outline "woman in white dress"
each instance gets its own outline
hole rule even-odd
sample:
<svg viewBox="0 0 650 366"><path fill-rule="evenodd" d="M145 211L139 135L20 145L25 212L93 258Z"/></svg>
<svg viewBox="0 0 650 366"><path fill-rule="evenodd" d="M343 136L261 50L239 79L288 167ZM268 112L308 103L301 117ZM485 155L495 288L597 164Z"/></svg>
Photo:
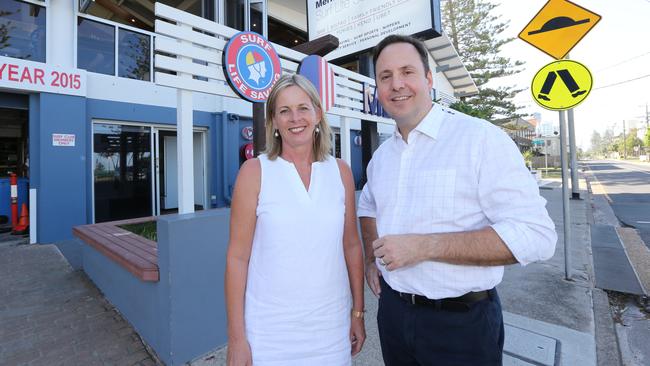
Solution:
<svg viewBox="0 0 650 366"><path fill-rule="evenodd" d="M260 366L321 365L334 366L351 364L351 356L359 352L365 339L363 285L363 256L356 223L354 185L351 170L345 162L334 158L329 154L331 132L322 109L319 97L311 82L299 75L285 75L276 84L269 95L266 114L266 152L255 159L248 160L242 165L235 186L231 208L230 239L228 248L225 285L229 339L227 360L228 366L251 365Z"/></svg>

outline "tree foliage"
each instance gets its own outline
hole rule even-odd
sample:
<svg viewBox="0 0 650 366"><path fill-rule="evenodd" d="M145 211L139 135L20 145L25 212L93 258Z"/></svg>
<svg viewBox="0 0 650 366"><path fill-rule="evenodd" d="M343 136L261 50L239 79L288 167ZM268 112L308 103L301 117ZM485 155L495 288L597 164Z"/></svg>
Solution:
<svg viewBox="0 0 650 366"><path fill-rule="evenodd" d="M603 135L596 131L592 132L591 142L590 153L597 156L605 156L613 152L617 153L621 156L634 156L644 152L642 149L644 146L648 147L650 142L650 133L646 133L644 141L637 137L637 128L632 128L624 136L622 133L615 135L612 129L607 129ZM637 151L633 151L636 146L639 147Z"/></svg>
<svg viewBox="0 0 650 366"><path fill-rule="evenodd" d="M518 73L523 62L519 61L514 61L500 54L501 48L514 38L502 38L501 33L508 27L508 22L501 21L499 16L494 14L493 10L497 6L484 0L445 0L443 6L443 27L460 56L479 89L480 93L476 96L465 98L460 106L473 113L472 115L493 121L497 119L506 120L521 116L516 112L519 108L513 103L512 98L523 89L518 89L513 86L489 87L488 82L494 79Z"/></svg>

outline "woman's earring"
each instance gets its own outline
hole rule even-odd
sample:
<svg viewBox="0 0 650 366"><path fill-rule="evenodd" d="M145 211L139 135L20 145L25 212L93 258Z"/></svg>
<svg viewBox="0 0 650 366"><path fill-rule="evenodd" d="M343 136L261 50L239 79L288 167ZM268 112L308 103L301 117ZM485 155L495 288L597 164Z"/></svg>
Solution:
<svg viewBox="0 0 650 366"><path fill-rule="evenodd" d="M277 139L279 137L279 133L277 129L275 129L274 134L274 135Z"/></svg>
<svg viewBox="0 0 650 366"><path fill-rule="evenodd" d="M317 126L315 129L315 134L318 134L320 132L320 128Z"/></svg>

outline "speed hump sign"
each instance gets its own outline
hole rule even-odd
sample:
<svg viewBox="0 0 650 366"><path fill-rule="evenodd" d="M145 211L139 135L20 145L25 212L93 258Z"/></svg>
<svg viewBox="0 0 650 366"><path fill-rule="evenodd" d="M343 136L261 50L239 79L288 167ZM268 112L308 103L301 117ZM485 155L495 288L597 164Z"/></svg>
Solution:
<svg viewBox="0 0 650 366"><path fill-rule="evenodd" d="M533 78L531 89L533 95L533 99L542 107L550 110L565 110L573 108L584 100L588 95L592 88L593 82L591 73L585 66L578 62L571 60L559 60L548 64L540 69Z"/></svg>

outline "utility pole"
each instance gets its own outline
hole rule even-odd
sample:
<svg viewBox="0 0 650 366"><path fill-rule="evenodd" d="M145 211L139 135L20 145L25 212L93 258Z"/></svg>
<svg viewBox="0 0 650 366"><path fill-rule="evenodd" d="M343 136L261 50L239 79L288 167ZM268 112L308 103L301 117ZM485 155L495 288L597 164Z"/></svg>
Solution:
<svg viewBox="0 0 650 366"><path fill-rule="evenodd" d="M624 159L627 159L627 155L626 140L626 131L625 120L623 120L623 139L624 155Z"/></svg>
<svg viewBox="0 0 650 366"><path fill-rule="evenodd" d="M571 259L571 253L570 249L571 245L571 222L569 198L569 191L568 187L569 183L568 167L567 144L567 126L564 111L559 111L560 145L560 151L562 174L562 191L563 213L564 252L565 266L565 280L572 280Z"/></svg>
<svg viewBox="0 0 650 366"><path fill-rule="evenodd" d="M648 104L647 101L645 106L646 108L645 113L646 129L650 128L650 115L648 109Z"/></svg>
<svg viewBox="0 0 650 366"><path fill-rule="evenodd" d="M578 173L577 154L577 150L575 137L574 116L574 111L572 107L571 109L567 110L568 127L569 147L570 170L571 172L571 188L572 190L571 199L580 199Z"/></svg>

